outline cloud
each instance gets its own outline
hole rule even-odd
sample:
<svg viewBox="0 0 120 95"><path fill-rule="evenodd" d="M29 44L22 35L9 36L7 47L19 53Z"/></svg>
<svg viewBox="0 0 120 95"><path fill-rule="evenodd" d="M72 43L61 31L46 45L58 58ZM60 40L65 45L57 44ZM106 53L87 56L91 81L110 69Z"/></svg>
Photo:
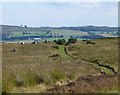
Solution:
<svg viewBox="0 0 120 95"><path fill-rule="evenodd" d="M119 0L2 0L2 2L119 2Z"/></svg>
<svg viewBox="0 0 120 95"><path fill-rule="evenodd" d="M89 24L94 25L111 25L115 26L117 22L117 3L113 3L107 2L108 3L102 2L37 2L31 3L25 2L27 3L3 3L5 4L4 7L3 17L4 23L9 24L15 24L19 25L23 23L24 25L24 23L31 26L42 26L40 25L46 26L46 25L50 26L54 26L71 25L85 25Z"/></svg>

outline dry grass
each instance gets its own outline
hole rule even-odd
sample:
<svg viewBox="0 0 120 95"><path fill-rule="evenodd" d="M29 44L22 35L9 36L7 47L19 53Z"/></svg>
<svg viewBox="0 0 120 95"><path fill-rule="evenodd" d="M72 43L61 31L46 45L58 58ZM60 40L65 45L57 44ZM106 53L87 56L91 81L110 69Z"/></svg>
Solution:
<svg viewBox="0 0 120 95"><path fill-rule="evenodd" d="M115 39L106 39L94 40L93 42L97 43L95 44L86 44L85 42L81 41L79 41L76 45L72 45L68 47L68 51L72 54L70 55L76 56L76 59L79 58L83 60L93 61L97 59L99 63L104 64L108 64L115 68L117 72L118 68L118 40L117 38Z"/></svg>
<svg viewBox="0 0 120 95"><path fill-rule="evenodd" d="M60 51L52 47L56 45L54 43L50 43L44 44L46 43L32 44L24 44L24 45L17 43L4 43L2 53L3 53L2 58L2 62L3 68L2 73L3 71L3 92L30 92L41 92L55 84L56 84L57 81L61 80L61 79L65 81L68 79L74 79L78 77L78 76L87 75L100 74L100 72L97 66L81 59L87 59L89 60L98 58L97 59L102 63L109 64L117 68L117 40L114 39L110 40L105 39L107 40L96 40L94 45L89 45L82 42L78 42L78 43L74 45L70 45L67 49L68 49L71 56L67 58L68 57L65 58L61 55L64 53L60 53L61 50L65 50L60 47ZM53 55L58 53L60 56L54 58L49 56ZM12 52L10 51L14 48L18 49L16 50L18 51ZM45 86L44 89L39 85ZM33 89L31 88L36 87Z"/></svg>

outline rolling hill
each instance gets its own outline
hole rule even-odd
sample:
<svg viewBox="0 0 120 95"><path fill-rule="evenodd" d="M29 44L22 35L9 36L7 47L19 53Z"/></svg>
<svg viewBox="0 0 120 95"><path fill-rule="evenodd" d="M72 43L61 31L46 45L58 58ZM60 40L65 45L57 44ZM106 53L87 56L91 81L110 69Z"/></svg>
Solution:
<svg viewBox="0 0 120 95"><path fill-rule="evenodd" d="M47 39L50 40L48 39L61 38L69 38L71 37L79 39L94 39L108 37L117 37L118 35L118 31L117 27L113 27L101 26L88 26L72 27L28 27L14 26L4 25L0 25L1 28L2 26L2 32L1 30L2 36L2 40L5 41L9 41L26 40L31 39L33 40L35 38L42 38L43 40Z"/></svg>

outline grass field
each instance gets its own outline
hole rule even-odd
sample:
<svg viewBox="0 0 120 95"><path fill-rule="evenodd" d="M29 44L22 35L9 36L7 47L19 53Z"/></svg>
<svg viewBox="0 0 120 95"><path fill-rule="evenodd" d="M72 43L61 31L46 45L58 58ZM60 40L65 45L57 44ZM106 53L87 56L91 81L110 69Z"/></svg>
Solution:
<svg viewBox="0 0 120 95"><path fill-rule="evenodd" d="M78 36L89 35L87 34L89 33L80 31L74 30L67 30L57 29L53 29L53 31L52 29L50 33L54 34L63 35L64 35L65 38L70 38L68 37L72 35L73 36Z"/></svg>
<svg viewBox="0 0 120 95"><path fill-rule="evenodd" d="M3 76L2 80L3 86L3 92L9 93L14 92L12 93L29 92L27 93L33 92L31 93L40 92L45 92L47 89L52 87L57 84L61 81L65 82L69 79L70 80L74 80L80 76L95 75L101 75L100 70L104 70L109 74L113 74L111 71L105 68L100 67L93 63L91 62L97 59L100 63L104 64L108 64L115 68L116 72L117 71L118 63L118 41L117 37L112 39L104 39L94 40L95 44L87 44L83 41L79 41L75 44L71 44L67 46L67 50L69 54L66 54L64 50L64 46L62 45L58 45L58 49L52 47L57 45L54 43L44 43L42 42L38 44L34 44L28 43L24 44L14 43L3 43L2 46L3 47L2 52L2 63L3 71L2 69ZM18 50L14 52L10 52L14 49L13 48L17 49ZM117 92L116 84L113 90ZM105 92L105 91L101 89L98 91L102 91ZM109 90L105 90L108 91L109 93ZM58 54L58 56L55 55Z"/></svg>
<svg viewBox="0 0 120 95"><path fill-rule="evenodd" d="M35 31L31 32L26 33L28 34L23 34L23 32L16 32L10 33L12 34L7 37L14 37L27 36L41 36L46 35L46 32L42 32Z"/></svg>
<svg viewBox="0 0 120 95"><path fill-rule="evenodd" d="M57 29L53 29L48 33L45 31L34 31L30 32L32 31L26 32L28 34L23 34L23 32L15 32L11 33L8 37L14 37L27 36L44 36L42 35L46 36L51 34L52 32L52 35L56 35L56 34L60 35L64 35L64 38L68 38L72 35L73 36L80 36L89 35L87 34L89 33L80 31L72 30L67 30Z"/></svg>
<svg viewBox="0 0 120 95"><path fill-rule="evenodd" d="M108 64L112 66L117 70L118 68L118 40L115 38L111 39L101 39L91 41L96 43L94 44L87 44L84 42L77 43L76 45L71 45L68 47L68 51L72 53L71 54L76 56L78 58L85 60L92 61L97 60L101 63L104 64Z"/></svg>

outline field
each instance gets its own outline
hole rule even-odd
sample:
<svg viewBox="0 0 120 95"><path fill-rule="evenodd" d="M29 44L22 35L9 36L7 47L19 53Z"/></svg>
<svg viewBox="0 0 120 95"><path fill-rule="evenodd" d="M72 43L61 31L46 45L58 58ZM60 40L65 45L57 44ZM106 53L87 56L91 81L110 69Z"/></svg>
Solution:
<svg viewBox="0 0 120 95"><path fill-rule="evenodd" d="M88 33L86 32L74 30L70 30L56 29L52 29L50 33L54 34L63 35L64 35L65 38L69 38L71 35L74 36L79 36L88 35Z"/></svg>
<svg viewBox="0 0 120 95"><path fill-rule="evenodd" d="M33 32L29 32L26 34L21 33L23 32L18 32L10 33L12 34L7 37L13 37L26 36L39 36L46 35L46 32L42 32L34 31Z"/></svg>
<svg viewBox="0 0 120 95"><path fill-rule="evenodd" d="M27 44L11 43L3 43L2 46L3 47L2 52L2 63L3 71L2 69L3 77L2 75L3 91L5 93L18 93L22 92L24 93L28 93L33 92L31 93L52 92L71 92L67 89L71 89L75 92L87 92L85 91L98 93L103 92L103 93L107 92L116 93L118 92L118 84L117 77L115 73L116 72L118 72L118 38L109 38L107 39L90 40L95 43L94 44L83 42L85 41L78 41L77 43L66 46L62 45L58 45L52 42L48 43L45 43L41 42L37 44L25 43ZM75 82L76 86L64 86L66 85L68 80L76 81ZM100 66L96 63L99 63L103 65L108 65L113 68L114 68L115 72L114 73L112 69L101 66ZM101 73L101 70L104 70L106 74L105 75ZM12 51L14 47L17 51L13 52ZM92 88L90 87L91 83L94 83ZM65 49L65 47L68 53L69 54L66 54ZM59 90L53 88L57 86ZM106 76L108 75L112 75L110 77ZM84 75L85 79L83 80L82 81ZM91 79L95 80L93 81L89 80ZM64 88L64 91L60 90ZM88 76L92 76L93 77L88 77Z"/></svg>
<svg viewBox="0 0 120 95"><path fill-rule="evenodd" d="M0 25L1 28L2 26L2 30L0 35L2 35L2 41L8 42L11 41L21 41L25 40L24 41L32 39L30 40L33 40L35 38L42 38L42 40L43 42L46 38L49 41L54 41L52 40L62 38L67 39L71 37L73 37L81 40L82 39L94 39L108 37L118 37L118 31L117 27L108 27L100 26L102 27L92 26L85 26L81 27L83 26L75 27L28 27L14 26L4 25Z"/></svg>

